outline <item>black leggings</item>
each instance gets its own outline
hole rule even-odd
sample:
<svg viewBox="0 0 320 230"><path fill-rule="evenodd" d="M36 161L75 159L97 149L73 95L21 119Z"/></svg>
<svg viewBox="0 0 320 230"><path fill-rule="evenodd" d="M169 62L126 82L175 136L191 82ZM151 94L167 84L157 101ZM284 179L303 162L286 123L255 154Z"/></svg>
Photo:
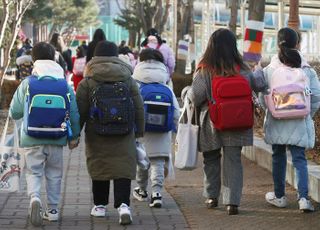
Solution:
<svg viewBox="0 0 320 230"><path fill-rule="evenodd" d="M131 181L130 179L122 178L118 179L113 180L114 190L114 208L118 208L121 204L122 203L124 203L130 206ZM102 181L92 180L92 188L94 204L97 205L107 205L109 202L109 193L110 181Z"/></svg>

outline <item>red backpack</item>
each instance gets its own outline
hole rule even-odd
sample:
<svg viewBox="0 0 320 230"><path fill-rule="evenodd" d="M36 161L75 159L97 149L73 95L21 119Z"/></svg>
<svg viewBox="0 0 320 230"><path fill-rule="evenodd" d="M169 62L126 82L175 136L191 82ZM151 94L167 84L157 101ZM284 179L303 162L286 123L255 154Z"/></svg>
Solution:
<svg viewBox="0 0 320 230"><path fill-rule="evenodd" d="M211 121L213 122L215 129L220 131L231 130L243 130L252 128L253 124L253 110L252 91L248 81L244 77L239 74L231 76L226 77L218 76L212 76L211 86L212 96L213 101L209 101L209 110Z"/></svg>

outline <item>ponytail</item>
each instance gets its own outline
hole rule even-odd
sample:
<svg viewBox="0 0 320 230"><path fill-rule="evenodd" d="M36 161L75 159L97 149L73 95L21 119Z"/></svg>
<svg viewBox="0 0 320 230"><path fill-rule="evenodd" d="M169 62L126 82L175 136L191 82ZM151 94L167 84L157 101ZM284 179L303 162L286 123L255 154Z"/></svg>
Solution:
<svg viewBox="0 0 320 230"><path fill-rule="evenodd" d="M278 55L281 62L286 65L295 68L300 68L301 66L301 57L299 53L296 49L292 48L289 48L283 45L280 45L279 48L280 48L279 53Z"/></svg>

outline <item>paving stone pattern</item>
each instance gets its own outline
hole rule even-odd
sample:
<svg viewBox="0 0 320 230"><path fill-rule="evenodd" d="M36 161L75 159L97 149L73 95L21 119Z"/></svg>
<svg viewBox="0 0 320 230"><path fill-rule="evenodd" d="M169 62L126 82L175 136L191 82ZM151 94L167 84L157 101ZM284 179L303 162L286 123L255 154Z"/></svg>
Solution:
<svg viewBox="0 0 320 230"><path fill-rule="evenodd" d="M76 149L71 152L66 147L64 153L64 166L63 191L61 203L61 219L57 222L52 222L44 221L43 227L33 227L27 219L29 202L26 192L26 182L22 174L22 188L21 192L12 194L0 193L0 230L38 229L51 230L57 229L66 230L114 230L121 229L144 230L157 229L161 230L178 229L189 229L185 219L174 200L165 190L163 194L164 208L160 209L150 209L147 202L139 202L132 199L131 205L133 217L133 224L126 226L120 226L118 222L118 213L113 207L113 187L111 186L110 202L107 217L105 218L98 218L90 217L90 211L93 206L91 190L91 182L87 172L84 151L84 140L81 145ZM45 202L45 194L43 191L42 196L42 201ZM136 186L134 181L132 187Z"/></svg>

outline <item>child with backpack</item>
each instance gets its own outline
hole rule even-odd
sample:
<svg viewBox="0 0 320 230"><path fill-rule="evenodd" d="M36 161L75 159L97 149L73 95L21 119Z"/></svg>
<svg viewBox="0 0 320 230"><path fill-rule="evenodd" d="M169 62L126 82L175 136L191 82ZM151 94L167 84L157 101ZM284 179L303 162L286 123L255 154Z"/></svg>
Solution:
<svg viewBox="0 0 320 230"><path fill-rule="evenodd" d="M84 47L80 46L76 48L76 57L73 57L72 60L73 66L72 75L73 73L72 79L74 86L74 91L76 92L79 83L83 78L84 72L86 64L86 59Z"/></svg>
<svg viewBox="0 0 320 230"><path fill-rule="evenodd" d="M26 176L28 195L30 197L29 216L31 223L35 226L40 226L43 218L50 221L57 221L59 218L59 213L58 206L61 194L61 185L63 169L63 147L68 143L70 149L74 148L78 145L80 132L78 109L73 91L64 78L64 71L55 61L55 50L53 46L44 42L40 42L35 45L32 50L32 57L34 62L33 75L22 81L15 93L12 100L9 111L10 117L16 120L23 118L23 124L21 128L21 132L20 145L27 148L25 156L26 164ZM42 216L41 187L43 177L46 177L47 207Z"/></svg>
<svg viewBox="0 0 320 230"><path fill-rule="evenodd" d="M173 91L169 88L166 84L170 76L168 71L164 63L163 57L160 51L148 48L141 51L139 59L141 60L136 67L133 74L133 78L137 80L140 85L140 91L144 101L145 117L146 122L145 126L146 130L145 136L138 140L145 145L146 151L151 163L150 175L151 183L151 198L149 206L151 207L160 208L162 205L162 199L161 192L163 187L165 175L165 165L169 163L171 151L171 145L172 131L174 131L179 117L179 105ZM147 189L148 181L148 171L138 167L136 179L139 186L133 190L133 197L140 201L148 201L148 195Z"/></svg>
<svg viewBox="0 0 320 230"><path fill-rule="evenodd" d="M221 188L221 170L223 171L222 188L223 203L226 207L228 215L237 215L241 199L243 183L243 175L241 159L241 151L243 146L249 146L253 144L253 105L251 92L256 89L252 74L248 66L244 63L242 58L238 51L235 35L229 29L218 29L211 36L206 50L195 73L191 88L187 90L186 94L194 106L198 107L200 111L200 126L198 147L200 152L203 152L204 161L204 190L203 194L207 198L205 202L207 208L213 208L217 207ZM221 149L223 149L223 161L221 169Z"/></svg>
<svg viewBox="0 0 320 230"><path fill-rule="evenodd" d="M142 137L144 133L144 123L143 104L137 84L132 78L132 67L128 64L122 61L118 56L118 48L114 43L106 41L100 41L95 48L94 56L87 65L85 78L78 86L77 92L76 96L80 114L80 123L82 128L85 124L86 155L88 172L92 180L92 189L94 204L90 214L95 217L105 217L107 210L107 206L109 202L109 196L110 180L113 180L114 190L114 208L118 209L119 217L119 224L124 225L130 224L132 220L130 205L131 180L135 179L136 171L136 137Z"/></svg>
<svg viewBox="0 0 320 230"><path fill-rule="evenodd" d="M266 201L274 206L282 208L286 207L288 202L285 193L287 156L286 154L288 148L292 156L292 161L297 174L298 196L299 210L306 212L314 211L314 207L308 197L308 176L307 161L305 155L305 148L313 148L315 141L315 127L312 119L320 105L320 84L316 73L303 58L297 49L297 44L299 40L297 32L290 28L281 28L278 33L278 42L279 52L271 59L271 63L263 70L264 74L269 90L262 100L263 104L267 108L264 126L265 138L266 143L271 144L273 153L272 158L272 163L273 167L272 172L274 184L274 192L268 192L265 196Z"/></svg>

